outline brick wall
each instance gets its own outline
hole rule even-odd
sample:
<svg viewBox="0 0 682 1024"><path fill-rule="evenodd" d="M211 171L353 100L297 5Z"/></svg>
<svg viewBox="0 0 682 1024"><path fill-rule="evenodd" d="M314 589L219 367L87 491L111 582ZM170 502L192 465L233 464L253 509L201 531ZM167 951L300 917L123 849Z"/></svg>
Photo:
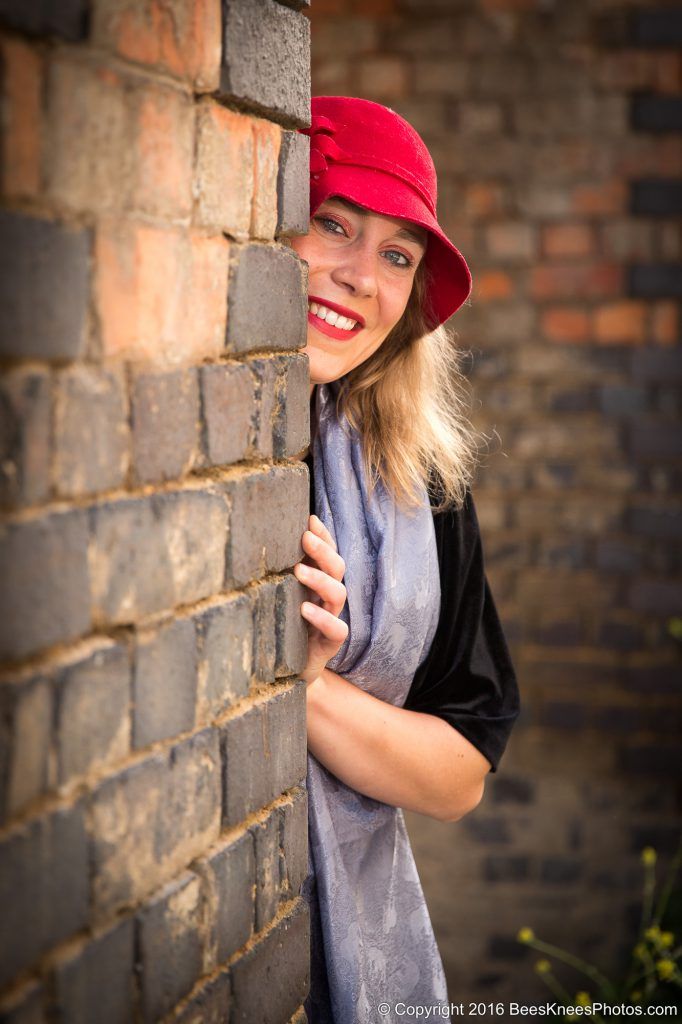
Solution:
<svg viewBox="0 0 682 1024"><path fill-rule="evenodd" d="M410 831L447 969L452 1000L545 998L548 993L532 970L536 956L514 940L520 925L611 968L619 964L637 921L641 847L651 842L664 856L675 844L679 827L680 656L666 621L682 611L680 547L680 280L681 75L679 10L667 3L596 0L317 0L312 9L313 93L356 94L387 103L411 120L431 148L439 172L441 221L469 259L475 280L472 301L454 319L461 347L470 350L477 425L492 438L475 487L490 577L518 667L525 708L497 777L490 778L482 806L460 823L448 827L410 814ZM573 975L568 986L586 987Z"/></svg>
<svg viewBox="0 0 682 1024"><path fill-rule="evenodd" d="M307 471L296 457L309 442L307 364L299 350L305 341L305 267L286 244L287 236L308 229L307 140L294 131L309 120L309 24L299 3L245 0L14 2L0 12L2 123L0 468L2 599L0 632L0 1019L8 1024L251 1021L300 1021L308 982L308 920L299 889L308 865L305 778L305 688L296 675L305 662L305 629L298 613L299 587L288 569L297 558L308 511Z"/></svg>

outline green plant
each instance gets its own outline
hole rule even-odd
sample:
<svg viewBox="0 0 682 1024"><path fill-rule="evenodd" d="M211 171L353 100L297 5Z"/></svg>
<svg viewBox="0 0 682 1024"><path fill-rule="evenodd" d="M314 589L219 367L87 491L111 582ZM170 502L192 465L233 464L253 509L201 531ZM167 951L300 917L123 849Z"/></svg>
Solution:
<svg viewBox="0 0 682 1024"><path fill-rule="evenodd" d="M641 859L644 872L640 926L626 975L620 982L612 982L597 967L559 947L536 938L532 928L522 927L517 935L517 940L544 954L545 958L537 960L535 970L556 998L568 1008L591 1006L599 1003L607 1005L621 1004L646 1005L656 1002L670 1002L668 996L676 989L682 989L682 972L680 968L682 944L677 944L674 933L661 927L668 907L682 859L682 845L681 841L656 900L656 872L657 852L650 846L641 851ZM582 990L571 997L554 973L551 962L545 957L551 957L574 968L587 978L592 991ZM604 1018L593 1011L591 1021L603 1022Z"/></svg>

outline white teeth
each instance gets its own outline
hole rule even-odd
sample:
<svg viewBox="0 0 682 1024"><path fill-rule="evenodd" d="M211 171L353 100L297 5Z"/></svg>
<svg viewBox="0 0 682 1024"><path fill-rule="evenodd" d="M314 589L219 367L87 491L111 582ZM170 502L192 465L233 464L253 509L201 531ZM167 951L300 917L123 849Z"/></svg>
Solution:
<svg viewBox="0 0 682 1024"><path fill-rule="evenodd" d="M316 316L330 324L335 326L340 329L350 331L356 326L357 321L348 318L312 301L309 305L309 310Z"/></svg>

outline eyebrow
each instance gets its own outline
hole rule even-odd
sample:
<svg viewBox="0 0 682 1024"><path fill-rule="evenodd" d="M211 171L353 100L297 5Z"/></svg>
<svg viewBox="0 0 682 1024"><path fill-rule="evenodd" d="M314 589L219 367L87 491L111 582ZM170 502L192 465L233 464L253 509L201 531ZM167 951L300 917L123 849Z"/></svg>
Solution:
<svg viewBox="0 0 682 1024"><path fill-rule="evenodd" d="M408 239L414 242L424 249L426 249L426 242L423 236L407 227L402 227L395 232L395 236ZM328 200L343 205L353 212L361 216L368 216L370 212L365 208L356 204L351 201L339 196L330 196Z"/></svg>

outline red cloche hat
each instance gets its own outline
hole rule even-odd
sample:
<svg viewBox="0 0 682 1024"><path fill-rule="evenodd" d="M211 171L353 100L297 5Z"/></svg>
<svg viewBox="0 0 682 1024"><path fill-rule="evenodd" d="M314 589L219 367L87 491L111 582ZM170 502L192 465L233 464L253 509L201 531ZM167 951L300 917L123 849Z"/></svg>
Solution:
<svg viewBox="0 0 682 1024"><path fill-rule="evenodd" d="M377 213L411 221L429 230L429 237L425 259L431 279L425 312L432 328L443 323L465 302L471 291L471 275L465 259L439 226L436 213L437 181L435 167L426 145L413 127L393 110L375 102L353 97L320 96L311 98L311 127L300 131L310 136L310 212L312 216L323 201L334 194Z"/></svg>

